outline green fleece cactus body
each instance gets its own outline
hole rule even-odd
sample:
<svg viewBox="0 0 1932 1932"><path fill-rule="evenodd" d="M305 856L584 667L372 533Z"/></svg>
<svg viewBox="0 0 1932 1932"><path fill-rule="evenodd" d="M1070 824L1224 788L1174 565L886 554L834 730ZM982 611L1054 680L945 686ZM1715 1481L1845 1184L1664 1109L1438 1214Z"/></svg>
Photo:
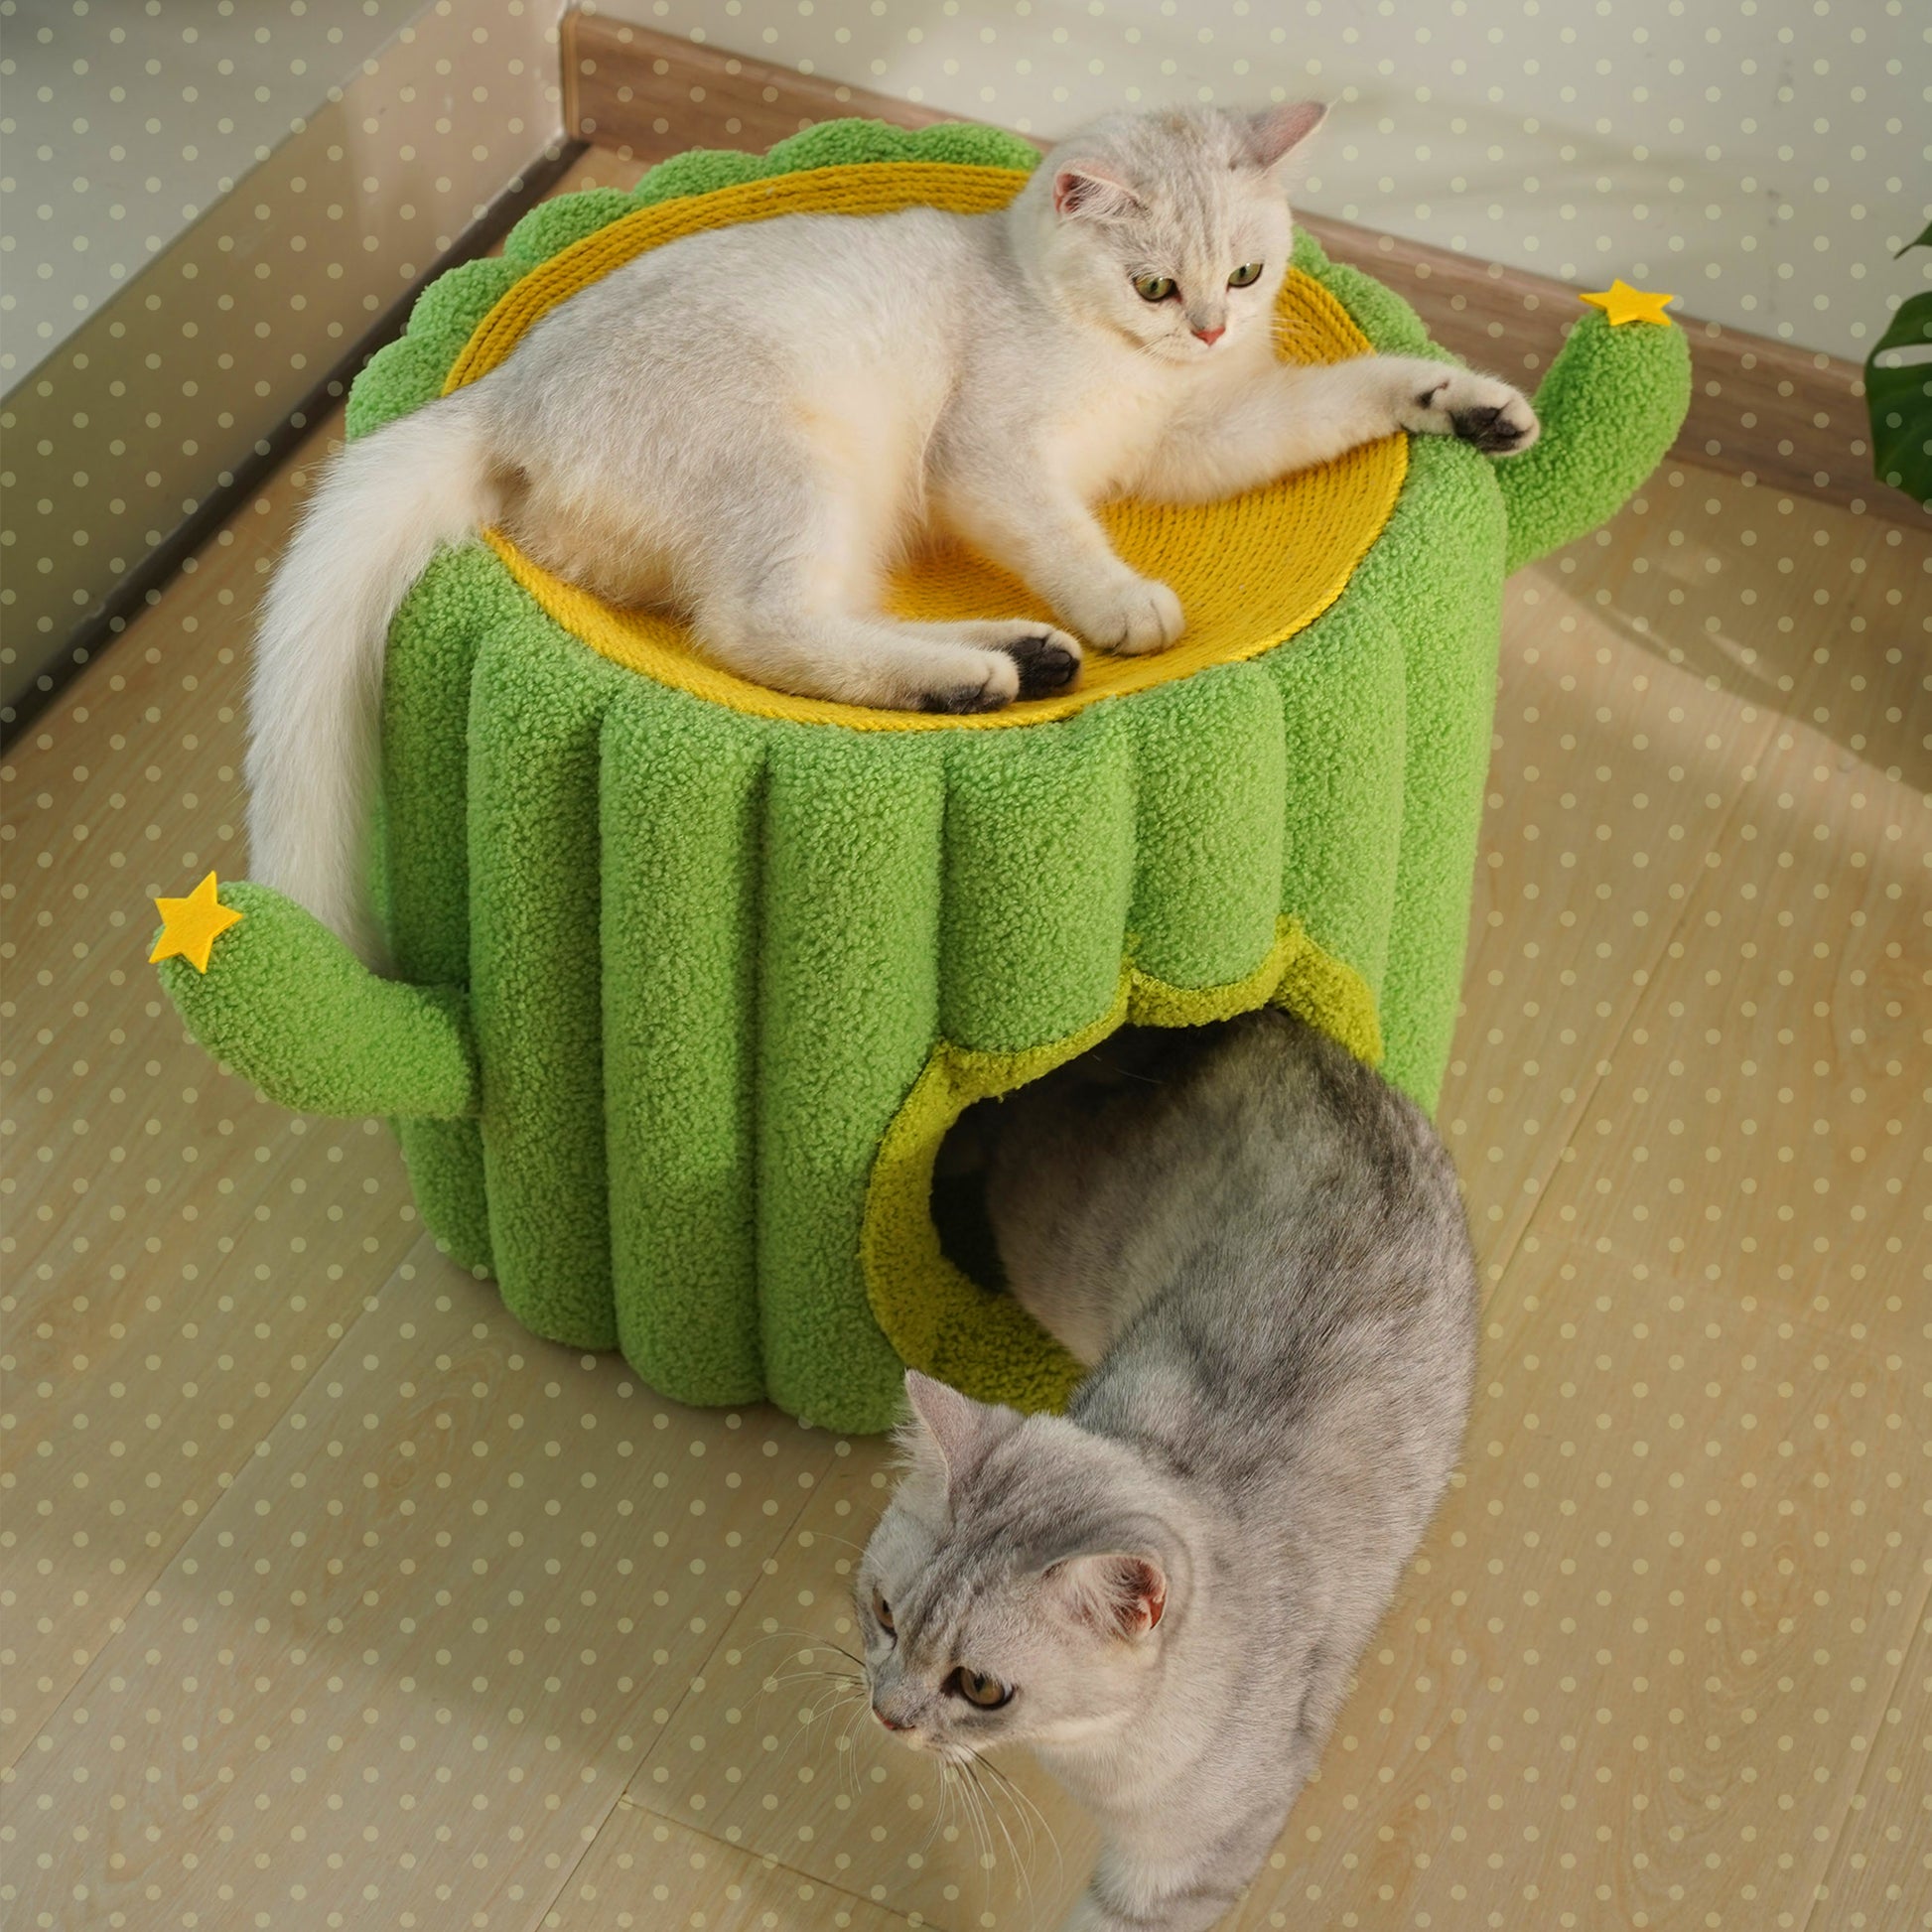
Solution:
<svg viewBox="0 0 1932 1932"><path fill-rule="evenodd" d="M906 1360L986 1397L1052 1404L1076 1370L1009 1300L968 1280L943 1256L927 1210L933 1150L960 1108L1040 1074L1121 1023L1197 1024L1275 999L1307 1013L1433 1106L1453 1026L1485 768L1504 573L1609 515L1667 449L1688 403L1688 353L1678 330L1581 321L1538 392L1541 444L1501 466L1446 439L1416 439L1388 521L1326 612L1271 648L1048 721L997 730L865 729L734 709L611 661L562 628L483 545L444 552L422 577L392 625L385 682L383 896L399 982L377 982L300 910L247 884L221 888L243 922L217 938L206 977L176 958L162 971L191 1028L217 1053L291 1106L395 1116L425 1220L465 1263L488 1269L520 1321L573 1347L620 1347L653 1386L696 1403L771 1400L812 1421L869 1431L892 1422ZM1028 167L1033 151L995 130L834 122L763 156L690 154L649 173L634 193L561 197L519 223L502 258L442 277L354 387L349 422L358 435L434 397L485 315L543 260L644 207L813 168L874 161ZM1406 304L1302 237L1295 258L1380 349L1435 353Z"/></svg>

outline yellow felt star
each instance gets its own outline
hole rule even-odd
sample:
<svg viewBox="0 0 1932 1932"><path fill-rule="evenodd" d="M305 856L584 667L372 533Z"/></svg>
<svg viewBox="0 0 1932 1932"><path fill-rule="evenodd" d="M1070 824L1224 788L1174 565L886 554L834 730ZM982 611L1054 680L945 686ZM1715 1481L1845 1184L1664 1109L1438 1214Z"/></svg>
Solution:
<svg viewBox="0 0 1932 1932"><path fill-rule="evenodd" d="M1616 278L1607 291L1583 293L1580 300L1603 311L1612 327L1632 322L1646 322L1669 327L1673 320L1664 313L1665 306L1676 299L1673 294L1641 291Z"/></svg>
<svg viewBox="0 0 1932 1932"><path fill-rule="evenodd" d="M163 919L163 930L150 957L150 964L178 954L188 959L200 973L207 973L213 938L243 917L243 913L221 904L216 897L216 874L211 870L189 897L175 898L158 897L154 901Z"/></svg>

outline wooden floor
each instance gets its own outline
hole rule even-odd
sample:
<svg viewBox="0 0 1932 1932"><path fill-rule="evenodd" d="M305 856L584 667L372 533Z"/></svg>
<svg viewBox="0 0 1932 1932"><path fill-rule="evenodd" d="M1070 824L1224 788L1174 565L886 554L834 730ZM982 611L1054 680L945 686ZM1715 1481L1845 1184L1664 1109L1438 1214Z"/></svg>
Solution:
<svg viewBox="0 0 1932 1932"><path fill-rule="evenodd" d="M1008 1768L1041 1814L968 1815L840 1696L848 1578L887 1481L877 1443L836 1441L765 1412L690 1413L656 1398L621 1365L534 1342L422 1233L386 1131L283 1115L187 1043L145 961L154 895L244 870L237 787L247 616L307 483L300 463L279 478L42 721L4 769L4 1411L0 1416L0 1920L9 1927L945 1929L1049 1927L1083 1875L1092 1834L1022 1759ZM1926 1282L1929 547L1895 526L1672 468L1606 531L1512 582L1463 1015L1442 1120L1463 1173L1488 1290L1480 1394L1460 1476L1239 1928L1801 1928L1932 1926L1932 1301Z"/></svg>

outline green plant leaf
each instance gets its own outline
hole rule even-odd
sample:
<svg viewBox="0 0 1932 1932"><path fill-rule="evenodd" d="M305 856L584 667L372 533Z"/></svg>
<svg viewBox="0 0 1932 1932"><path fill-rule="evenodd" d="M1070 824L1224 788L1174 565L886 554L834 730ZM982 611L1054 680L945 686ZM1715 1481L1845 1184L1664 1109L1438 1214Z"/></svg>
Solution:
<svg viewBox="0 0 1932 1932"><path fill-rule="evenodd" d="M1932 247L1932 223L1928 223L1927 227L1916 237L1903 244L1894 254L1894 259L1901 259L1910 249L1921 246Z"/></svg>
<svg viewBox="0 0 1932 1932"><path fill-rule="evenodd" d="M1932 506L1932 358L1880 368L1879 357L1894 349L1932 349L1932 290L1913 295L1901 305L1866 360L1864 374L1874 473L1879 481L1903 491L1922 504ZM1932 226L1920 240L1932 246Z"/></svg>

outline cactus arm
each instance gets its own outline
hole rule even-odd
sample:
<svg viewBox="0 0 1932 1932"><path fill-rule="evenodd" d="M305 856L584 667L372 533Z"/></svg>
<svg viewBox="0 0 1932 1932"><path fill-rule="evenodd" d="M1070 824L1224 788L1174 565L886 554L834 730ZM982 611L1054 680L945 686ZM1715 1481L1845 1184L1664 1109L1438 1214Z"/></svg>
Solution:
<svg viewBox="0 0 1932 1932"><path fill-rule="evenodd" d="M220 902L243 916L215 938L206 974L180 956L161 961L163 984L197 1040L279 1103L294 1110L348 1117L452 1118L480 1112L480 1073L464 989L413 985L378 978L305 909L263 886L231 881L219 888Z"/></svg>
<svg viewBox="0 0 1932 1932"><path fill-rule="evenodd" d="M1529 452L1495 466L1508 519L1506 567L1510 572L1577 538L1615 512L1664 457L1684 422L1691 396L1691 355L1685 333L1676 326L1634 321L1613 327L1602 314L1592 313L1577 324L1534 397L1543 436Z"/></svg>

